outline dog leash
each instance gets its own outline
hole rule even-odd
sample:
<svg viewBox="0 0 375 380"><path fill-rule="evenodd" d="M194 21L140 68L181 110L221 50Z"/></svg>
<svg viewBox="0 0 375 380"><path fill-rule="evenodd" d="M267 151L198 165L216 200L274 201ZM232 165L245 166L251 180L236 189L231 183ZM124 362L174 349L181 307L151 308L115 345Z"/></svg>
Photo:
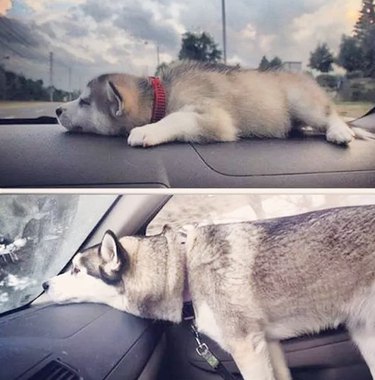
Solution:
<svg viewBox="0 0 375 380"><path fill-rule="evenodd" d="M230 373L219 359L214 355L205 342L202 342L201 336L196 326L195 321L195 316L191 301L184 304L183 315L183 320L191 320L190 328L194 336L195 340L197 344L196 351L198 355L204 359L207 363L222 379L227 380L236 380L236 378Z"/></svg>

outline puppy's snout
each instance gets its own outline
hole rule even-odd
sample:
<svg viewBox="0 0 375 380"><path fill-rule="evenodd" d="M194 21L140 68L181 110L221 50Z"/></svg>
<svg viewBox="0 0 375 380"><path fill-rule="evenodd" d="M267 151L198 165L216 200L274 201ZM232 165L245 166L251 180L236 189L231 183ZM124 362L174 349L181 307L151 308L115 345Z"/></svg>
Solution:
<svg viewBox="0 0 375 380"><path fill-rule="evenodd" d="M55 112L57 113L55 114L59 117L63 112L63 108L62 107L58 107Z"/></svg>
<svg viewBox="0 0 375 380"><path fill-rule="evenodd" d="M46 291L49 289L49 282L47 281L42 283L42 286L45 292Z"/></svg>

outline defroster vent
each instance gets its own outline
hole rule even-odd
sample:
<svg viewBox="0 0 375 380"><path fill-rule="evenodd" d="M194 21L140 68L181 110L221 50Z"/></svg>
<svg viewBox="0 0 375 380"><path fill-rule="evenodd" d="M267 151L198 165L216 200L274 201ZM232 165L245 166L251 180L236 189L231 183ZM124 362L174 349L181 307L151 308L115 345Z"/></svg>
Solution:
<svg viewBox="0 0 375 380"><path fill-rule="evenodd" d="M74 370L61 362L57 360L53 360L47 364L29 378L28 380L82 380L82 377L77 374Z"/></svg>

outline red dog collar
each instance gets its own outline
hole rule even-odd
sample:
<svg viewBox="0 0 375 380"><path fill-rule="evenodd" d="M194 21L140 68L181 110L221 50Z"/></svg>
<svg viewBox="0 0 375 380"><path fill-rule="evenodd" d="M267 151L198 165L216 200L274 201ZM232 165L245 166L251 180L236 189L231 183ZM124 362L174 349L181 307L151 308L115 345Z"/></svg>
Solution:
<svg viewBox="0 0 375 380"><path fill-rule="evenodd" d="M166 95L164 87L159 77L149 77L149 81L150 80L153 87L154 92L154 96L153 107L152 112L151 123L154 123L160 120L165 116L166 108Z"/></svg>

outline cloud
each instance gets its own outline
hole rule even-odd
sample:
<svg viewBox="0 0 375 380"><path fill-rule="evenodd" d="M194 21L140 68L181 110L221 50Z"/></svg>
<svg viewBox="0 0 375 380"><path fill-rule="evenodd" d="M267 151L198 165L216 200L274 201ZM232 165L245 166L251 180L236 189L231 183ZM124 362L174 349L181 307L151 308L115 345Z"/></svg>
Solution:
<svg viewBox="0 0 375 380"><path fill-rule="evenodd" d="M170 49L174 49L178 44L180 36L179 26L172 17L176 9L175 7L166 7L166 1L159 5L152 1L135 2L129 1L124 1L120 3L104 3L99 0L88 0L79 7L84 14L91 17L98 23L108 20L115 26L127 32L129 37L145 41L150 41ZM160 8L165 8L161 13Z"/></svg>
<svg viewBox="0 0 375 380"><path fill-rule="evenodd" d="M81 5L81 10L86 14L92 17L96 22L100 22L104 20L108 19L112 17L113 13L111 6L108 4L94 0L89 0L87 1Z"/></svg>
<svg viewBox="0 0 375 380"><path fill-rule="evenodd" d="M113 71L126 71L133 74L153 74L156 64L156 45L160 46L160 56L162 60L176 59L180 46L181 34L187 31L208 31L222 48L221 2L217 0L144 0L140 1L124 0L116 2L108 0L18 0L8 1L0 0L0 6L14 7L6 14L12 15L12 19L0 20L0 48L12 57L6 65L35 78L41 77L48 83L48 51L54 51L56 82L62 87L66 86L67 67L72 67L77 86L97 74ZM315 48L318 42L327 42L332 50L336 51L342 34L351 32L361 6L361 0L287 0L238 0L226 2L228 60L249 67L257 67L263 54L271 58L276 55L285 60L302 60L306 66L311 51Z"/></svg>
<svg viewBox="0 0 375 380"><path fill-rule="evenodd" d="M147 41L151 41L170 49L174 49L178 45L180 36L173 27L164 23L158 23L155 19L154 15L151 11L144 9L140 7L124 7L115 18L114 24L136 38Z"/></svg>

